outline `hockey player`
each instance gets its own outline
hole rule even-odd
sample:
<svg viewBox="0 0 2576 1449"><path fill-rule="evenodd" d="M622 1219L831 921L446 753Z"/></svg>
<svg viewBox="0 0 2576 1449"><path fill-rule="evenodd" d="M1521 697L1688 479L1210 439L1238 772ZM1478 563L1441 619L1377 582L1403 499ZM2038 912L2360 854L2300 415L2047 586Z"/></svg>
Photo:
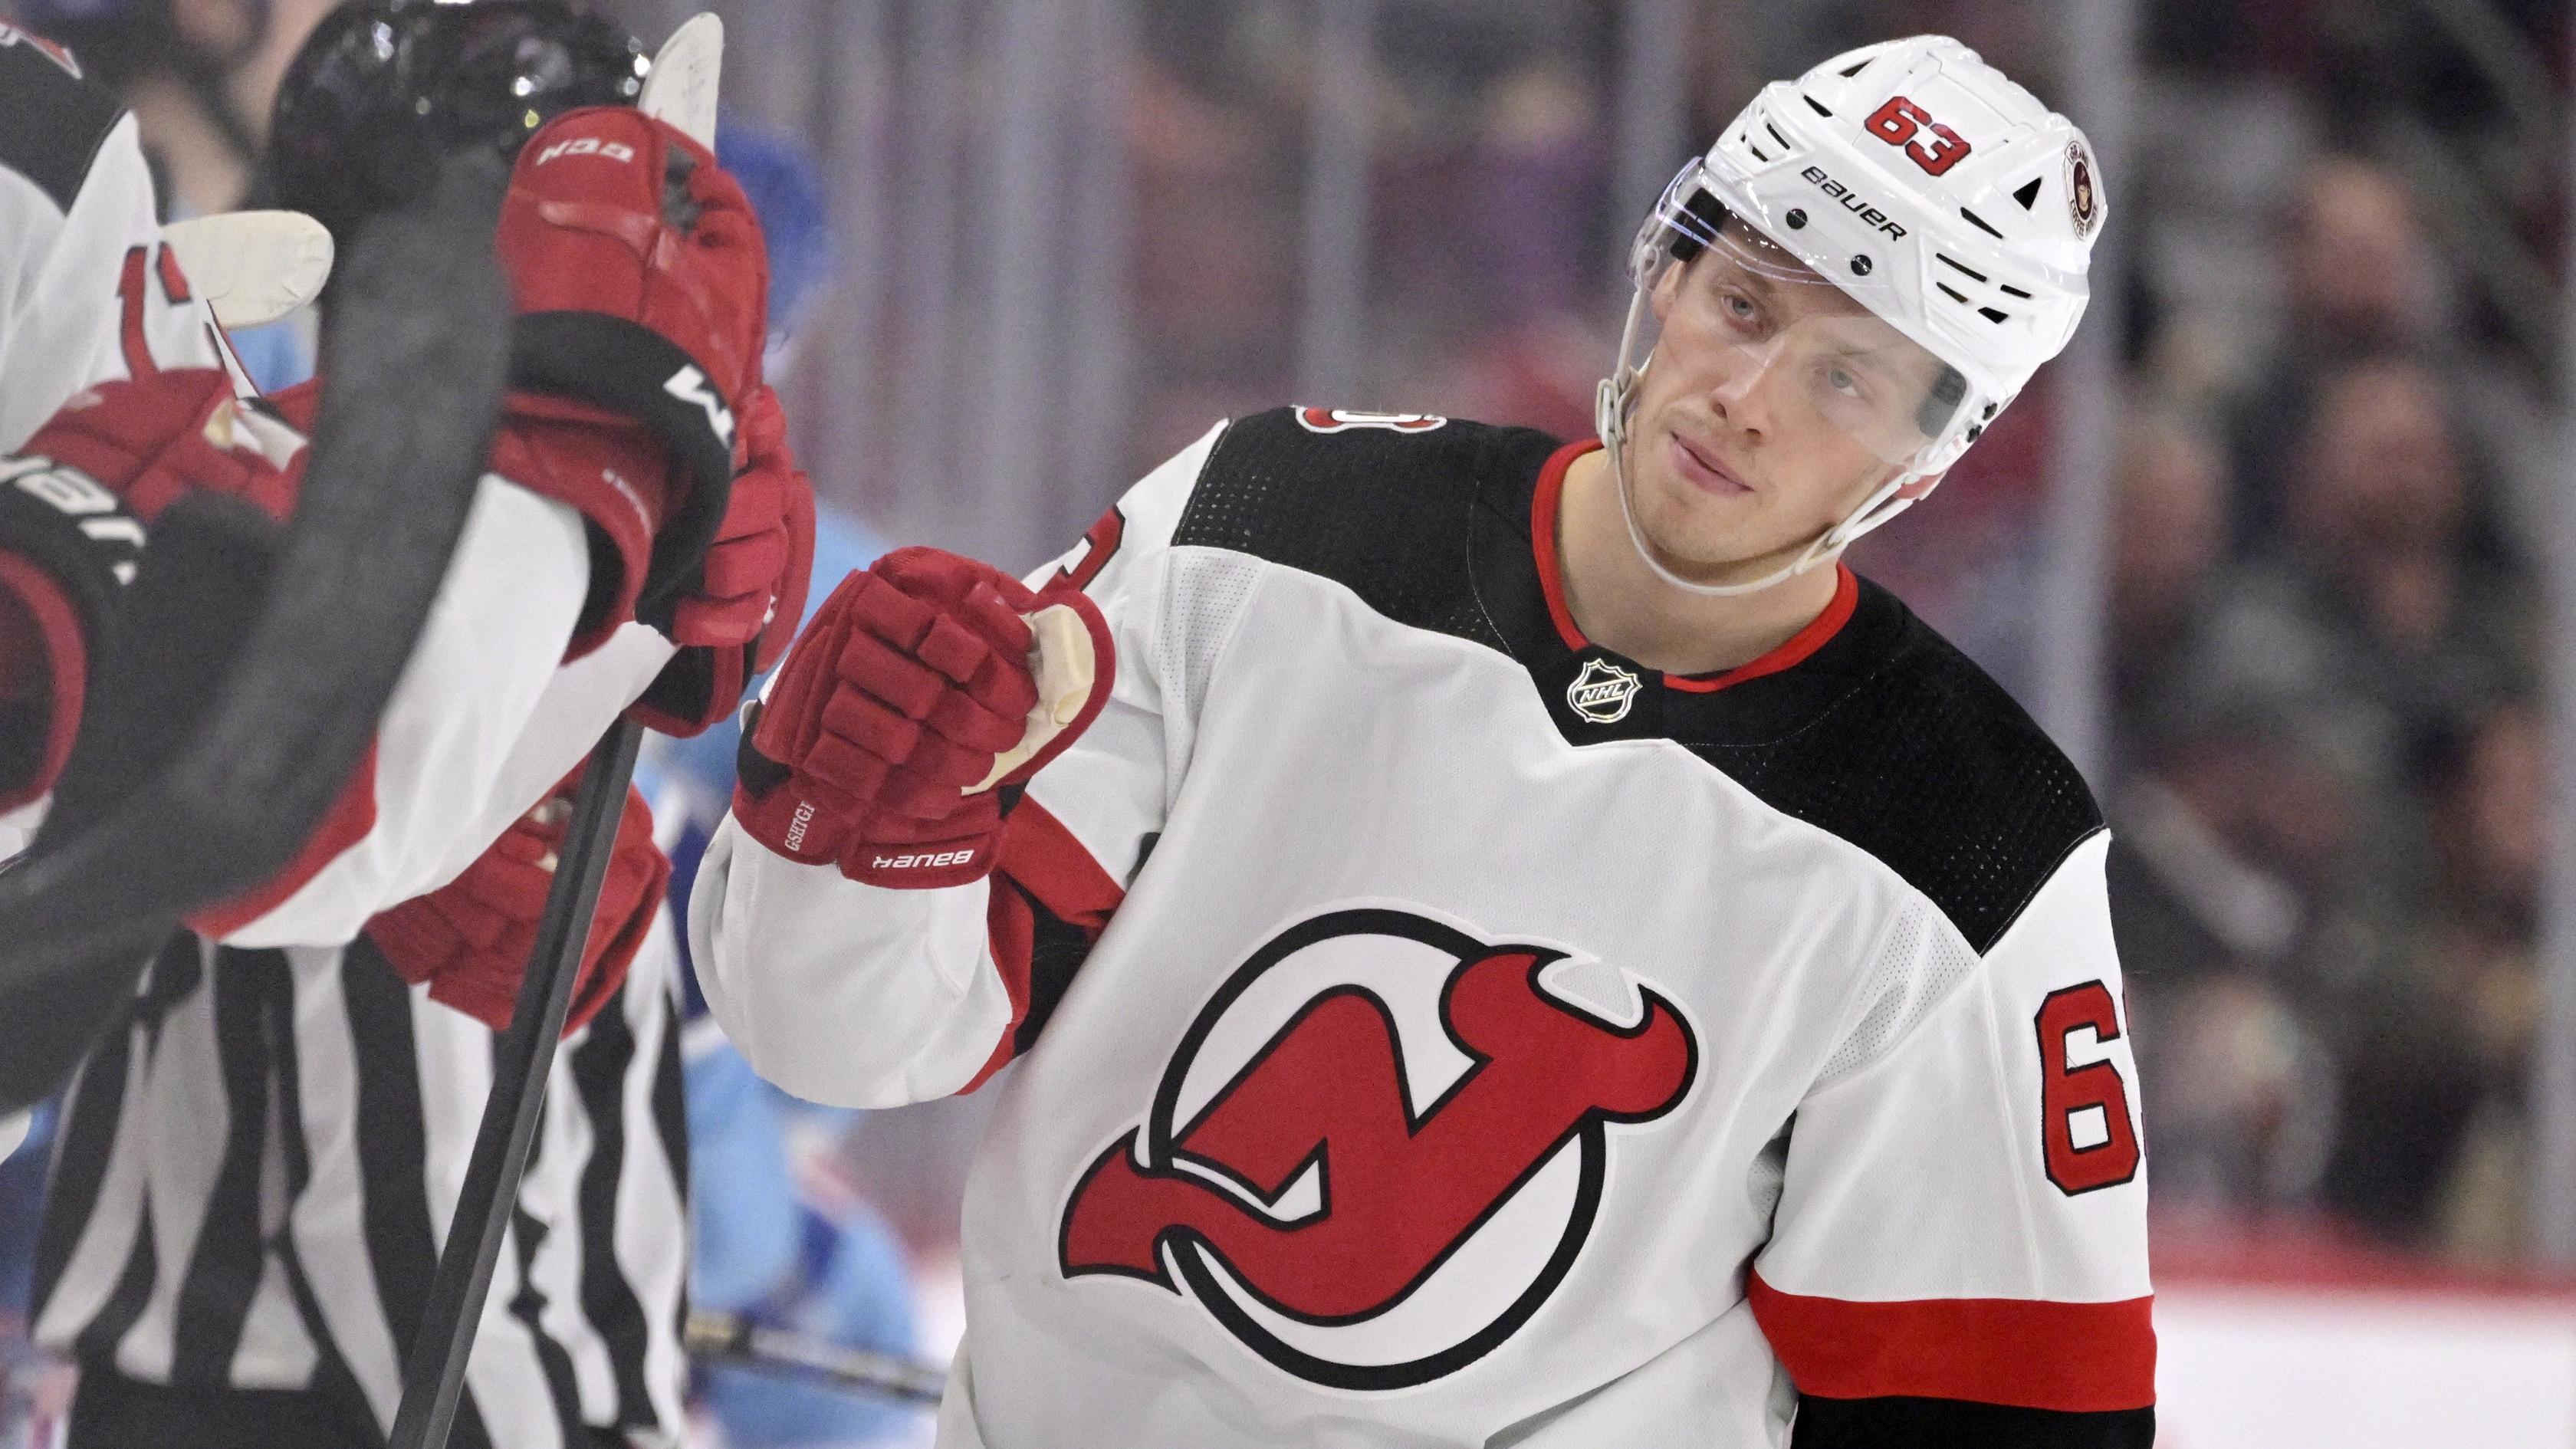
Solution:
<svg viewBox="0 0 2576 1449"><path fill-rule="evenodd" d="M222 361L204 309L194 304L175 260L165 248L136 122L108 92L84 80L77 61L62 46L0 22L0 93L14 98L13 120L0 128L0 296L8 299L0 313L0 451L11 452L62 403L88 385L160 367L214 367ZM55 723L49 695L32 660L41 647L38 623L19 600L40 590L34 563L7 547L6 536L35 517L32 499L0 487L0 862L21 850L37 816L31 793L10 783L59 769L71 739ZM28 1128L25 1114L0 1114L0 1157L16 1147Z"/></svg>
<svg viewBox="0 0 2576 1449"><path fill-rule="evenodd" d="M95 1053L68 1107L39 1279L38 1335L82 1364L71 1443L362 1444L384 1433L490 1070L491 1026L504 1021L563 813L542 802L609 720L637 701L665 728L696 728L728 708L722 689L784 644L772 616L794 617L802 595L803 486L776 437L732 438L732 418L758 395L763 281L758 232L732 182L694 142L628 109L564 114L520 157L499 247L523 314L522 347L563 349L599 380L588 401L518 392L436 611L365 764L289 876L197 919L153 964L134 1013ZM457 1442L541 1445L674 1442L682 1367L675 1329L684 1254L677 1086L666 981L623 994L566 1053L472 1361ZM180 493L218 489L280 514L291 509L311 391L249 408L209 373L167 371L84 395L37 435L11 479L48 478L47 497L106 498L141 531ZM529 139L521 115L631 94L637 56L624 45L607 96L565 93L560 4L347 11L313 56L354 35L431 127L455 119L434 101L461 62L535 67L499 143ZM56 623L29 664L56 720L78 720L78 683L135 540L61 528L0 535L40 568ZM658 864L641 811L630 808L577 1006L598 1010L659 902ZM745 459L711 552L670 549ZM375 131L391 154L424 137ZM390 167L352 179L398 188ZM44 772L10 783L40 794Z"/></svg>
<svg viewBox="0 0 2576 1449"><path fill-rule="evenodd" d="M710 1006L756 1067L803 1096L873 1106L973 1088L1016 1059L973 1174L962 1227L970 1328L940 1423L943 1446L1244 1445L2144 1446L2152 1438L2153 1354L2136 1088L2104 895L2102 825L2081 779L1996 684L1837 556L1925 493L2074 330L2104 202L2081 132L1954 41L1927 36L1860 49L1765 91L1673 185L1635 244L1636 303L1594 444L1427 417L1293 409L1224 424L1135 487L1033 591L964 559L908 549L843 584L789 656L753 729L732 816L708 855L691 922Z"/></svg>
<svg viewBox="0 0 2576 1449"><path fill-rule="evenodd" d="M0 129L0 282L7 285L0 318L0 449L13 450L67 398L92 383L161 367L210 367L219 364L201 309L189 305L184 280L174 289L164 283L181 274L160 244L160 225L136 123L109 92L85 81L71 53L28 32L0 22L0 93L11 97L15 120Z"/></svg>

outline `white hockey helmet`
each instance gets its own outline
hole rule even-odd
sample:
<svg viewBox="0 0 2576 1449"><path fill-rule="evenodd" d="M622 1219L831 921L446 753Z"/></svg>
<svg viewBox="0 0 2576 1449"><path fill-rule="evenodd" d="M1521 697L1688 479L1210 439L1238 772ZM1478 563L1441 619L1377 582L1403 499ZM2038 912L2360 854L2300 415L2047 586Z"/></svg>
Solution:
<svg viewBox="0 0 2576 1449"><path fill-rule="evenodd" d="M1630 260L1636 287L1615 372L1600 387L1596 421L1626 490L1625 432L1654 339L1650 297L1667 270L1720 243L1720 227L1735 218L1812 282L1829 282L1948 369L1922 413L1923 429L1891 458L1896 474L1782 571L1746 585L1696 585L1670 574L1636 538L1642 554L1669 583L1703 594L1748 593L1837 557L1845 546L1918 501L2071 336L2088 303L2087 265L2107 207L2094 156L2081 131L1955 39L1925 35L1863 47L1826 61L1796 81L1767 85L1706 154L1683 167L1636 238Z"/></svg>

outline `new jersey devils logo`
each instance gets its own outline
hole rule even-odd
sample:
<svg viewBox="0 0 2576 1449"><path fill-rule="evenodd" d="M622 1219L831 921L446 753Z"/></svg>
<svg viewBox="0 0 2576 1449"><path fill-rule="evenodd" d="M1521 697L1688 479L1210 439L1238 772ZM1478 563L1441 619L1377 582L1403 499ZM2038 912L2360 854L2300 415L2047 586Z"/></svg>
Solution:
<svg viewBox="0 0 2576 1449"><path fill-rule="evenodd" d="M1544 947L1493 944L1403 910L1361 908L1333 912L1293 926L1252 955L1199 1014L1168 1066L1146 1121L1101 1153L1073 1187L1061 1220L1059 1261L1066 1276L1120 1274L1190 1296L1270 1363L1313 1382L1354 1389L1397 1389L1452 1373L1494 1349L1528 1320L1572 1268L1596 1217L1614 1125L1651 1123L1683 1101L1697 1072L1695 1035L1672 1002L1639 982ZM1626 1012L1552 989L1559 969L1615 978Z"/></svg>

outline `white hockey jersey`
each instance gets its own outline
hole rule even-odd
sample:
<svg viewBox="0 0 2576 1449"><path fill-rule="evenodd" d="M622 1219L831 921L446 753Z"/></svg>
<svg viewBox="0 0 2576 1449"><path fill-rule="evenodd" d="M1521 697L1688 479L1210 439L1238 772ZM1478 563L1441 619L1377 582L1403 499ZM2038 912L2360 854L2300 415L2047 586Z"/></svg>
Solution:
<svg viewBox="0 0 2576 1449"><path fill-rule="evenodd" d="M9 98L10 120L0 127L0 446L11 453L75 393L97 382L169 368L220 366L218 333L161 238L152 188L135 121L110 92L80 80L76 63L60 47L0 23L0 94Z"/></svg>
<svg viewBox="0 0 2576 1449"><path fill-rule="evenodd" d="M394 1414L402 1356L462 1179L491 1065L493 1033L402 983L358 935L373 914L449 882L573 766L673 655L670 641L646 625L604 620L587 505L494 473L484 477L444 586L364 763L308 848L280 880L201 917L205 937L174 936L89 1064L64 1113L34 1303L37 1339L92 1371L189 1389L318 1390L348 1396L382 1425ZM513 1449L602 1442L677 1443L681 1430L685 1177L668 941L649 945L616 1005L565 1046L470 1365L459 1435ZM0 23L0 368L0 454L15 452L61 406L92 384L179 368L239 367L163 239L134 119L56 47ZM0 822L0 862L23 847L46 808L42 799ZM598 647L567 663L566 644L596 622ZM0 1156L23 1132L23 1118L0 1122Z"/></svg>
<svg viewBox="0 0 2576 1449"><path fill-rule="evenodd" d="M760 1071L806 1097L875 1106L961 1090L1015 1059L971 1179L962 1237L970 1324L939 1435L942 1446L1529 1446L2144 1445L2152 1435L2153 1353L2137 1090L2104 894L2105 833L2081 779L2005 694L1886 593L1845 573L1831 609L1779 652L1716 678L1668 678L1585 641L1564 602L1554 545L1561 480L1585 446L1471 424L1303 409L1223 426L1140 483L1062 565L1098 600L1117 634L1114 701L1017 804L994 878L941 892L880 890L770 854L728 821L701 873L692 925L709 1006Z"/></svg>

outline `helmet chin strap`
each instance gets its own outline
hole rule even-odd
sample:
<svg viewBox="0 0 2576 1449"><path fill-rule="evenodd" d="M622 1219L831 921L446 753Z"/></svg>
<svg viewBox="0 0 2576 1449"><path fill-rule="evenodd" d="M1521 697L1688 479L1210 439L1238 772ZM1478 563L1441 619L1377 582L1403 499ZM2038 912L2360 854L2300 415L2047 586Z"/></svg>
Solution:
<svg viewBox="0 0 2576 1449"><path fill-rule="evenodd" d="M1658 579L1677 590L1700 597L1737 597L1759 592L1839 558L1850 544L1903 511L1914 500L1901 496L1905 488L1925 475L1920 471L1902 472L1876 490L1840 522L1823 531L1791 562L1754 581L1728 584L1697 583L1680 577L1657 558L1640 529L1630 497L1626 453L1630 405L1647 364L1630 367L1623 362L1618 372L1601 382L1596 398L1596 427L1610 456L1613 481L1628 536L1638 556ZM1642 311L1642 292L1638 303L1632 306L1621 351L1625 359Z"/></svg>

